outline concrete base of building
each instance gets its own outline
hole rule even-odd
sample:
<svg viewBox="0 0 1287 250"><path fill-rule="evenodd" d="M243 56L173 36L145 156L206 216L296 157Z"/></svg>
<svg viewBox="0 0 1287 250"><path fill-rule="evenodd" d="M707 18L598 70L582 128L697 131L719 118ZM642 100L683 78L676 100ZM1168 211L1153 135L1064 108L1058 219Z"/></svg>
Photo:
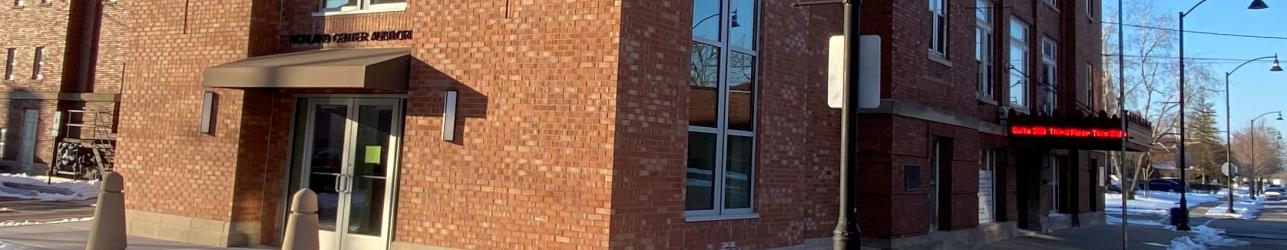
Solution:
<svg viewBox="0 0 1287 250"><path fill-rule="evenodd" d="M221 247L238 247L254 245L261 241L260 224L256 222L235 222L212 220L126 209L127 232L129 235L180 242Z"/></svg>
<svg viewBox="0 0 1287 250"><path fill-rule="evenodd" d="M863 238L863 249L976 249L988 244L1008 239L1020 235L1016 222L1000 222L996 223L981 224L976 228L952 231L936 231L925 235L892 239L870 238ZM832 249L832 238L812 238L798 245L776 248L774 250L815 250Z"/></svg>
<svg viewBox="0 0 1287 250"><path fill-rule="evenodd" d="M1046 233L1078 227L1089 227L1105 224L1105 216L1103 212L1088 212L1074 215L1072 214L1062 214L1055 216L1044 217L1043 226L1039 232Z"/></svg>

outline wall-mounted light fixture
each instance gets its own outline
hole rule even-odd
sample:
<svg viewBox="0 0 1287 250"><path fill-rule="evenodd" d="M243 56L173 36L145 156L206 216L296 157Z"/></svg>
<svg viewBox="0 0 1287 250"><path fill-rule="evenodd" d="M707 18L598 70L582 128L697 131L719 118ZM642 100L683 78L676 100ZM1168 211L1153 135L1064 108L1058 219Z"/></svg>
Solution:
<svg viewBox="0 0 1287 250"><path fill-rule="evenodd" d="M445 91L442 118L442 141L455 141L456 106L458 93L458 91Z"/></svg>
<svg viewBox="0 0 1287 250"><path fill-rule="evenodd" d="M204 91L202 97L202 104L200 117L199 132L205 134L212 134L213 122L214 108L216 96L215 92L209 91Z"/></svg>

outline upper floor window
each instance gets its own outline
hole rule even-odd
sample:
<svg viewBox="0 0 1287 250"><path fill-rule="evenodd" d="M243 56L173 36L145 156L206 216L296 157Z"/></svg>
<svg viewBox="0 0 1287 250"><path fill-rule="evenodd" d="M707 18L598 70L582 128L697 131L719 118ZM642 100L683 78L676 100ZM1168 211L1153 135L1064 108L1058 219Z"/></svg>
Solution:
<svg viewBox="0 0 1287 250"><path fill-rule="evenodd" d="M7 48L7 52L4 75L4 80L14 80L14 69L15 65L16 48Z"/></svg>
<svg viewBox="0 0 1287 250"><path fill-rule="evenodd" d="M947 55L948 32L947 21L948 23L947 4L947 0L929 0L929 10L932 18L931 27L931 32L929 38L929 50L933 53L943 56Z"/></svg>
<svg viewBox="0 0 1287 250"><path fill-rule="evenodd" d="M1028 78L1027 72L1028 66L1028 45L1027 41L1028 33L1027 25L1017 18L1012 17L1010 21L1009 34L1009 65L1008 69L1010 82L1009 83L1009 104L1016 109L1022 111L1026 111L1028 100L1026 95L1028 90L1027 86Z"/></svg>
<svg viewBox="0 0 1287 250"><path fill-rule="evenodd" d="M1085 95L1085 98L1083 99L1088 110L1093 112L1095 108L1097 100L1095 93L1095 88L1096 78L1095 69L1091 63L1087 61L1086 66L1086 70L1085 83L1083 87Z"/></svg>
<svg viewBox="0 0 1287 250"><path fill-rule="evenodd" d="M992 0L976 0L976 10L975 59L978 64L977 81L977 92L980 97L993 97L994 70L993 49L994 45L993 38L992 5Z"/></svg>
<svg viewBox="0 0 1287 250"><path fill-rule="evenodd" d="M32 79L42 79L43 75L41 71L43 62L44 52L45 47L36 47L34 56L33 65Z"/></svg>
<svg viewBox="0 0 1287 250"><path fill-rule="evenodd" d="M1056 10L1058 10L1058 0L1043 0L1044 3L1048 6Z"/></svg>
<svg viewBox="0 0 1287 250"><path fill-rule="evenodd" d="M1043 99L1043 111L1047 113L1053 113L1057 105L1057 92L1058 92L1056 60L1056 45L1054 41L1048 38L1043 38L1041 47L1042 57L1041 71L1042 75L1041 82L1042 88L1045 95Z"/></svg>
<svg viewBox="0 0 1287 250"><path fill-rule="evenodd" d="M685 198L685 216L694 219L719 219L752 216L753 211L755 102L757 53L756 47L758 0L693 0L692 31L693 37L688 95L689 119Z"/></svg>
<svg viewBox="0 0 1287 250"><path fill-rule="evenodd" d="M340 12L363 11L386 11L405 10L407 5L405 0L322 0L322 11L327 12Z"/></svg>

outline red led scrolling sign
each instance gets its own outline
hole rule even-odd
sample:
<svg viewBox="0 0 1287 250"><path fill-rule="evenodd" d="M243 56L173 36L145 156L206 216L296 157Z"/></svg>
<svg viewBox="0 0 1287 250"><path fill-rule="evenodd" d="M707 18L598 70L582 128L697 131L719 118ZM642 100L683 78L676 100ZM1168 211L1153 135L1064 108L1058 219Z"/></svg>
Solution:
<svg viewBox="0 0 1287 250"><path fill-rule="evenodd" d="M1125 136L1121 129L1097 129L1075 128L1061 127L1039 126L1011 126L1010 131L1011 135L1017 136L1034 137L1049 137L1072 138L1116 139L1121 139Z"/></svg>

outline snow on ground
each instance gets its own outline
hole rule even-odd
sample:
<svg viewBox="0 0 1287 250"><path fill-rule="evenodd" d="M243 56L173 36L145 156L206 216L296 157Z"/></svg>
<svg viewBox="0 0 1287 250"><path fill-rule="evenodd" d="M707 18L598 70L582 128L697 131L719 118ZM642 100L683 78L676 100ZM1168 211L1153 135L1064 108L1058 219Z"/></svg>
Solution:
<svg viewBox="0 0 1287 250"><path fill-rule="evenodd" d="M0 189L16 190L21 191L26 189L18 189L3 186L3 183L11 183L35 185L66 189L73 193L69 195L52 193L33 192L4 192L4 190L0 190L0 197L4 197L24 199L33 199L47 201L57 201L86 200L96 198L99 190L98 181L81 181L58 178L54 178L51 184L45 183L48 181L47 177L43 177L29 176L25 174L0 174Z"/></svg>
<svg viewBox="0 0 1287 250"><path fill-rule="evenodd" d="M0 227L6 227L25 226L34 225L57 224L63 223L78 222L89 221L93 219L93 217L86 217L82 218L70 218L53 221L33 221L29 220L19 221L10 221L0 222ZM0 248L2 250L5 248Z"/></svg>
<svg viewBox="0 0 1287 250"><path fill-rule="evenodd" d="M1228 206L1227 202L1209 210L1205 215L1209 217L1224 218L1233 218L1247 220L1255 220L1260 214L1260 210L1266 202L1263 197L1253 200L1248 195L1235 192L1234 209L1236 213L1228 213ZM1227 193L1222 190L1221 195L1225 195L1227 201Z"/></svg>
<svg viewBox="0 0 1287 250"><path fill-rule="evenodd" d="M0 250L25 250L28 249L14 244L2 241L0 241Z"/></svg>
<svg viewBox="0 0 1287 250"><path fill-rule="evenodd" d="M1206 224L1200 225L1192 228L1193 236L1182 236L1172 240L1171 244L1167 250L1204 250L1213 247L1233 247L1249 245L1250 242L1233 239L1225 236L1225 230L1209 227L1210 220Z"/></svg>
<svg viewBox="0 0 1287 250"><path fill-rule="evenodd" d="M1137 191L1134 200L1127 200L1128 215L1145 215L1164 216L1168 215L1171 208L1178 207L1180 194L1171 192L1153 191L1146 197L1143 191ZM1196 207L1201 203L1219 200L1220 196L1216 194L1188 193L1186 199L1188 208L1192 208ZM1105 194L1105 209L1108 214L1120 215L1122 209L1121 198L1122 194Z"/></svg>

